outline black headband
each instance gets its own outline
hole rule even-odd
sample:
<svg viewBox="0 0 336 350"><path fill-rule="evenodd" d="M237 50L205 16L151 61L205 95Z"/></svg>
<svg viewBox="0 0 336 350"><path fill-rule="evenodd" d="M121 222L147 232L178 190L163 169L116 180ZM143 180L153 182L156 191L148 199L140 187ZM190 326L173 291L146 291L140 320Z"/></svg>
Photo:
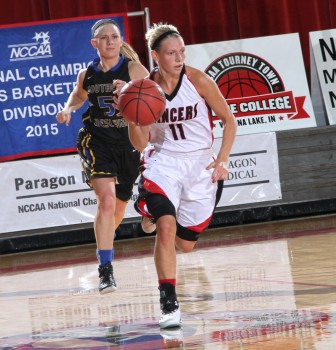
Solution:
<svg viewBox="0 0 336 350"><path fill-rule="evenodd" d="M161 41L169 35L172 34L176 34L180 36L180 33L174 30L170 30L168 31L167 31L160 35L154 42L151 47L152 50L155 50L158 46Z"/></svg>
<svg viewBox="0 0 336 350"><path fill-rule="evenodd" d="M119 29L119 25L113 20L108 18L107 19L103 19L99 20L93 25L91 29L92 37L93 39L94 35L94 34L98 28L106 24L112 24L118 27Z"/></svg>

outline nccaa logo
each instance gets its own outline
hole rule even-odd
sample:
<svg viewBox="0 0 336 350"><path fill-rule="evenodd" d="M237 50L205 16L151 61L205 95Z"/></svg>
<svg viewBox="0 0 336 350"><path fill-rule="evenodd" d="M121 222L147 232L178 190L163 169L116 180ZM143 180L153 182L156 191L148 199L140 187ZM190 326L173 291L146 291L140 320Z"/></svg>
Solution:
<svg viewBox="0 0 336 350"><path fill-rule="evenodd" d="M39 33L35 33L34 40L35 38L35 42L22 44L9 45L10 50L10 61L14 61L36 59L52 57L51 49L49 32L41 32Z"/></svg>

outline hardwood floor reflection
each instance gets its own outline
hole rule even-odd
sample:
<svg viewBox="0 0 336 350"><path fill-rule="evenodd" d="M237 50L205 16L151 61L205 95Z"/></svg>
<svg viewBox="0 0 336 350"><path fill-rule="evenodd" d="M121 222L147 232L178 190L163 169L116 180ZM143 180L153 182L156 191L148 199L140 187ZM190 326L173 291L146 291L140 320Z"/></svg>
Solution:
<svg viewBox="0 0 336 350"><path fill-rule="evenodd" d="M334 350L336 342L336 253L336 214L295 220L214 229L205 231L192 254L178 254L178 283L177 290L183 318L183 326L180 330L160 331L158 326L159 304L159 295L153 258L154 236L136 239L118 240L115 245L116 255L114 267L118 291L102 296L97 293L98 275L94 244L0 256L0 349L217 349Z"/></svg>

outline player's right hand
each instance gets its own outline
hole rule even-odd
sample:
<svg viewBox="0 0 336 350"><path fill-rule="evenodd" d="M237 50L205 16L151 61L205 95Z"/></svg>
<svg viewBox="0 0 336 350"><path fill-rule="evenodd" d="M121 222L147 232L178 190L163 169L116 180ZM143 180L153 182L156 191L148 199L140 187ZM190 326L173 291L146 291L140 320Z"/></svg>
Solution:
<svg viewBox="0 0 336 350"><path fill-rule="evenodd" d="M125 81L118 79L114 79L116 80L113 80L114 91L112 92L116 95L119 96L120 92L122 89L127 83Z"/></svg>
<svg viewBox="0 0 336 350"><path fill-rule="evenodd" d="M57 121L60 123L65 123L67 127L68 126L71 119L71 114L65 110L63 110L59 112L56 116Z"/></svg>

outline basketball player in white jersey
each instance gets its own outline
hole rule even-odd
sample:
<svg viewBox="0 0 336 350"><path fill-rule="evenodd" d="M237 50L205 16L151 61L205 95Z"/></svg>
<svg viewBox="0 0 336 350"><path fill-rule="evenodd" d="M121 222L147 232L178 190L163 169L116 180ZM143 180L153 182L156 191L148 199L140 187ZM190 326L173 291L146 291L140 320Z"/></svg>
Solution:
<svg viewBox="0 0 336 350"><path fill-rule="evenodd" d="M142 152L141 169L141 176L139 184L139 197L135 205L136 209L145 218L142 226L148 229L152 221L156 226L156 239L154 257L158 278L160 294L161 316L159 322L161 328L177 327L181 325L181 316L175 289L176 283L176 248L184 252L189 252L194 248L200 233L206 229L211 220L216 203L219 199L224 179L228 177L228 162L231 149L235 139L237 126L235 119L215 82L202 71L185 65L185 47L183 39L175 26L161 23L152 26L145 35L153 58L157 66L150 74L150 78L160 85L166 96L166 111L159 121L147 127L138 126L129 130L131 142L135 148ZM218 155L214 154L212 147L213 142L211 110L220 118L224 125L222 143Z"/></svg>

